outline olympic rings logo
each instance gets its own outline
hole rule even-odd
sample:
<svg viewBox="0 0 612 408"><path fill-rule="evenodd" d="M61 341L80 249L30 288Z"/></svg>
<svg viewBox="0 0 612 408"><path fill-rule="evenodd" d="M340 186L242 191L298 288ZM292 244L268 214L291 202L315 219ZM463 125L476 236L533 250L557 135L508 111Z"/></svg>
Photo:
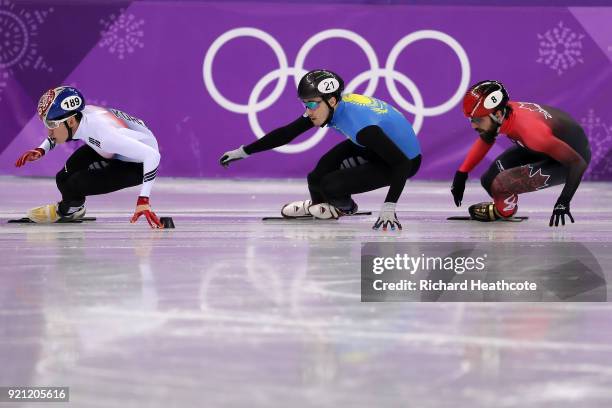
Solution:
<svg viewBox="0 0 612 408"><path fill-rule="evenodd" d="M442 115L460 102L469 85L470 73L469 59L464 49L454 38L442 32L433 30L420 30L407 35L399 40L392 49L383 68L379 66L377 55L371 45L361 36L353 31L342 29L331 29L322 31L309 38L303 45L297 54L294 66L290 68L283 49L277 40L269 34L259 29L248 27L231 29L218 37L207 50L203 64L203 76L205 86L215 102L231 112L248 115L249 125L258 139L266 134L261 127L256 114L268 108L277 101L284 89L289 76L293 76L296 88L300 79L307 71L303 66L307 56L314 46L323 41L335 38L346 39L358 45L366 55L370 66L369 70L362 72L350 81L345 88L345 93L351 93L360 85L368 81L364 94L373 95L376 90L380 78L384 78L388 90L396 105L415 116L413 126L417 134L421 128L425 117ZM450 47L458 57L461 68L461 80L455 93L444 103L431 107L425 107L421 93L414 82L405 75L395 70L395 66L398 56L409 45L422 39L431 39L440 41ZM253 37L266 43L274 51L280 67L265 75L256 83L249 96L247 104L235 103L224 97L218 90L212 78L212 67L215 56L222 46L232 40L241 37ZM320 128L313 136L304 142L279 147L274 150L285 153L297 153L305 151L316 145L324 136L329 128ZM261 93L266 86L274 80L278 80L272 92L264 100L259 100ZM405 87L411 94L414 104L406 100L397 89L396 81Z"/></svg>

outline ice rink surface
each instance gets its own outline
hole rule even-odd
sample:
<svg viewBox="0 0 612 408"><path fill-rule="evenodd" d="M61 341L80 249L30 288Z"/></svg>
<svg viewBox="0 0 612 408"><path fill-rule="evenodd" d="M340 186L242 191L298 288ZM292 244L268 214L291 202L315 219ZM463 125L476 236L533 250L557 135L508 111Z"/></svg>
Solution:
<svg viewBox="0 0 612 408"><path fill-rule="evenodd" d="M97 222L71 225L6 225L6 219L24 216L27 209L59 199L53 179L0 177L0 385L70 386L71 407L510 407L612 407L612 307L607 303L360 303L360 248L363 241L611 242L612 234L612 183L583 183L571 205L577 223L561 228L548 228L548 220L560 187L521 196L518 214L530 216L529 221L488 223L445 221L446 216L466 214L467 205L488 198L478 183L469 184L462 209L454 208L448 183L409 182L398 207L403 232L386 233L370 230L376 216L344 218L337 221L262 222L260 217L278 214L283 203L307 197L305 181L244 181L158 179L150 201L159 216L173 216L176 230L152 231L143 219L135 225L128 224L138 193L137 188L88 199L88 215L98 217ZM381 190L356 197L361 209L377 214L385 192ZM0 402L3 406L48 406L38 403L15 405Z"/></svg>

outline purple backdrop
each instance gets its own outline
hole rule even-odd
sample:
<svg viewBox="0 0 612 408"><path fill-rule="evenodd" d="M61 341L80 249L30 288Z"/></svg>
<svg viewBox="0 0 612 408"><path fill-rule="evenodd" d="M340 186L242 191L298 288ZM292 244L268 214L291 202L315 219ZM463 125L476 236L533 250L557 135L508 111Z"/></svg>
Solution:
<svg viewBox="0 0 612 408"><path fill-rule="evenodd" d="M507 85L512 99L554 105L571 113L584 127L592 142L593 158L587 177L596 180L612 180L612 112L609 107L612 83L612 8L419 6L381 5L312 5L268 3L113 2L109 4L65 5L0 1L0 174L54 175L74 147L73 143L60 147L40 161L17 170L12 165L21 152L38 145L45 135L44 127L34 115L37 98L49 87L67 83L80 88L90 103L119 108L146 121L159 139L162 155L160 176L219 177L304 177L325 151L344 138L334 132L302 135L289 149L294 153L273 151L257 155L226 170L216 163L222 152L255 140L258 126L265 132L295 119L303 111L295 95L295 77L305 69L324 67L337 71L360 92L368 92L399 107L419 130L424 159L418 179L450 179L475 137L463 115L458 102L467 85L482 79L499 79ZM477 170L481 171L508 143L498 143ZM390 67L389 56L397 61Z"/></svg>

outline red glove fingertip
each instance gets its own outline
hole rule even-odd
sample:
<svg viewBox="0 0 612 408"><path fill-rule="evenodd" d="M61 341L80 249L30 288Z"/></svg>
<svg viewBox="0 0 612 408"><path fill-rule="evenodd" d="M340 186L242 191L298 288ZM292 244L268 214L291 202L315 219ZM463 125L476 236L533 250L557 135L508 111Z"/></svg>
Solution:
<svg viewBox="0 0 612 408"><path fill-rule="evenodd" d="M25 160L24 156L22 156L16 161L15 166L17 167L21 167L25 164Z"/></svg>
<svg viewBox="0 0 612 408"><path fill-rule="evenodd" d="M154 212L150 211L151 212L146 212L145 214L149 223L152 228L163 228L163 226L158 218Z"/></svg>
<svg viewBox="0 0 612 408"><path fill-rule="evenodd" d="M131 223L135 223L142 214L141 212L137 212L139 213L135 213L131 218L130 221Z"/></svg>

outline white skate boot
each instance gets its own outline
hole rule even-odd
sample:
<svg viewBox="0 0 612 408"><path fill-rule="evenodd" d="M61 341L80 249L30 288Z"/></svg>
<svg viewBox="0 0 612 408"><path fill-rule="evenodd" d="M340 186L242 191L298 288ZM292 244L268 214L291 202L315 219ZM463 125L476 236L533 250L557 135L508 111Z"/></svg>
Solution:
<svg viewBox="0 0 612 408"><path fill-rule="evenodd" d="M334 206L328 203L317 204L313 205L308 208L309 211L312 216L318 219L338 219L343 213L338 209Z"/></svg>
<svg viewBox="0 0 612 408"><path fill-rule="evenodd" d="M297 201L284 205L281 210L281 216L288 218L293 218L297 217L308 216L312 214L308 210L311 205L311 200L304 200L302 201Z"/></svg>

